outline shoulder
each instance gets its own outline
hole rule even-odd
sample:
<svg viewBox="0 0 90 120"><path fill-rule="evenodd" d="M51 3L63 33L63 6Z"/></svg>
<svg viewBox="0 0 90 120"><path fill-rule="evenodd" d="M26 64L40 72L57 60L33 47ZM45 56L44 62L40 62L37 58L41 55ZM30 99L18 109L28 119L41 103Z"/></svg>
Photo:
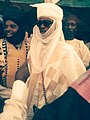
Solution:
<svg viewBox="0 0 90 120"><path fill-rule="evenodd" d="M67 43L62 43L64 44L59 43L58 47L60 48L59 53L65 55L66 56L70 56L70 55L75 53L75 51L73 47L72 45L71 47L71 45Z"/></svg>
<svg viewBox="0 0 90 120"><path fill-rule="evenodd" d="M86 45L84 43L82 40L79 40L75 38L73 40L69 40L65 42L71 45L76 49L79 48L81 48Z"/></svg>
<svg viewBox="0 0 90 120"><path fill-rule="evenodd" d="M69 45L71 44L65 43L63 47L66 51L70 52L71 50L74 51L74 50L73 46Z"/></svg>
<svg viewBox="0 0 90 120"><path fill-rule="evenodd" d="M78 43L84 44L84 42L85 41L81 40L74 38L73 42L74 41Z"/></svg>
<svg viewBox="0 0 90 120"><path fill-rule="evenodd" d="M78 43L79 44L84 44L84 42L85 41L74 38L74 41Z"/></svg>
<svg viewBox="0 0 90 120"><path fill-rule="evenodd" d="M82 51L84 49L88 50L88 48L86 44L85 44L83 40L79 40L75 39L75 40L79 46L81 49L82 47Z"/></svg>

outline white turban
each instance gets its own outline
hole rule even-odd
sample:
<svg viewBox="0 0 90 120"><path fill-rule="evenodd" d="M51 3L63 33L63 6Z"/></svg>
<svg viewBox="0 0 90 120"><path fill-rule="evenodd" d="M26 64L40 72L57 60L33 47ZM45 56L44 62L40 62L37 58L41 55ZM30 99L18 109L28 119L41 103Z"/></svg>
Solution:
<svg viewBox="0 0 90 120"><path fill-rule="evenodd" d="M36 24L33 30L33 36L31 40L31 45L30 52L31 52L30 54L32 62L32 72L35 73L39 73L43 71L47 65L59 41L64 42L64 38L62 30L62 25L63 11L59 6L52 3L42 3L40 4L35 4L34 7L37 7L37 12L38 18L41 17L47 17L52 19L53 21L53 23L51 27L43 34L40 33L39 29Z"/></svg>
<svg viewBox="0 0 90 120"><path fill-rule="evenodd" d="M37 9L37 18L38 18L42 16L53 17L53 18L60 19L62 22L63 16L63 10L57 5L50 3L43 3L39 4L32 5L38 8Z"/></svg>

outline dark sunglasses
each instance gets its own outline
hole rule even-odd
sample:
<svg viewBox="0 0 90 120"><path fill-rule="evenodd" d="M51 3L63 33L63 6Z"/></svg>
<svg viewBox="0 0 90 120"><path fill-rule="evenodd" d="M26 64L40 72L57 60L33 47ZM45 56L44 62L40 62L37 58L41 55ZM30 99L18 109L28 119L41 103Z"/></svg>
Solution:
<svg viewBox="0 0 90 120"><path fill-rule="evenodd" d="M37 26L40 27L42 26L42 24L46 27L50 27L50 26L53 22L54 21L46 20L40 20L37 22Z"/></svg>

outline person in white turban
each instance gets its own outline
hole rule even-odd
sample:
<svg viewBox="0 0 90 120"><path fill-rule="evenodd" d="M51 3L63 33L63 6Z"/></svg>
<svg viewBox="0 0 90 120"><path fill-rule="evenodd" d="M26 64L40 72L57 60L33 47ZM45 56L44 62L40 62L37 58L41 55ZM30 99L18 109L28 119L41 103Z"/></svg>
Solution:
<svg viewBox="0 0 90 120"><path fill-rule="evenodd" d="M77 79L80 75L86 71L84 65L80 59L77 54L74 50L72 46L71 46L66 43L65 42L62 30L62 24L63 14L63 10L58 6L52 3L40 3L42 4L36 4L32 6L38 7L37 8L37 13L38 21L36 26L34 26L33 31L33 35L31 41L31 45L28 57L28 59L30 67L30 80L29 87L28 106L28 116L27 120L31 120L36 110L35 108L42 108L45 104L50 103L63 94L67 89L70 84Z"/></svg>
<svg viewBox="0 0 90 120"><path fill-rule="evenodd" d="M78 23L78 18L73 14L68 14L64 16L63 23L63 30L65 38L65 42L71 45L72 47L73 45L73 47L77 53L80 58L87 69L90 68L90 52L88 48L84 43L83 40L78 40L80 39L75 38L76 33L77 35Z"/></svg>

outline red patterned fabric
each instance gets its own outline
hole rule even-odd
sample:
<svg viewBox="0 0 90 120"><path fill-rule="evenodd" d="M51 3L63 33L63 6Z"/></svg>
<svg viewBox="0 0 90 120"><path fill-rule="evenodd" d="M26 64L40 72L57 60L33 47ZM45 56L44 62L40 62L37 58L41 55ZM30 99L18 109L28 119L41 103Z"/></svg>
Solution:
<svg viewBox="0 0 90 120"><path fill-rule="evenodd" d="M73 88L87 101L90 103L90 70L88 70L87 73L86 73L82 76L81 77L81 78L74 82L71 86ZM84 76L85 76L83 80L82 77Z"/></svg>

